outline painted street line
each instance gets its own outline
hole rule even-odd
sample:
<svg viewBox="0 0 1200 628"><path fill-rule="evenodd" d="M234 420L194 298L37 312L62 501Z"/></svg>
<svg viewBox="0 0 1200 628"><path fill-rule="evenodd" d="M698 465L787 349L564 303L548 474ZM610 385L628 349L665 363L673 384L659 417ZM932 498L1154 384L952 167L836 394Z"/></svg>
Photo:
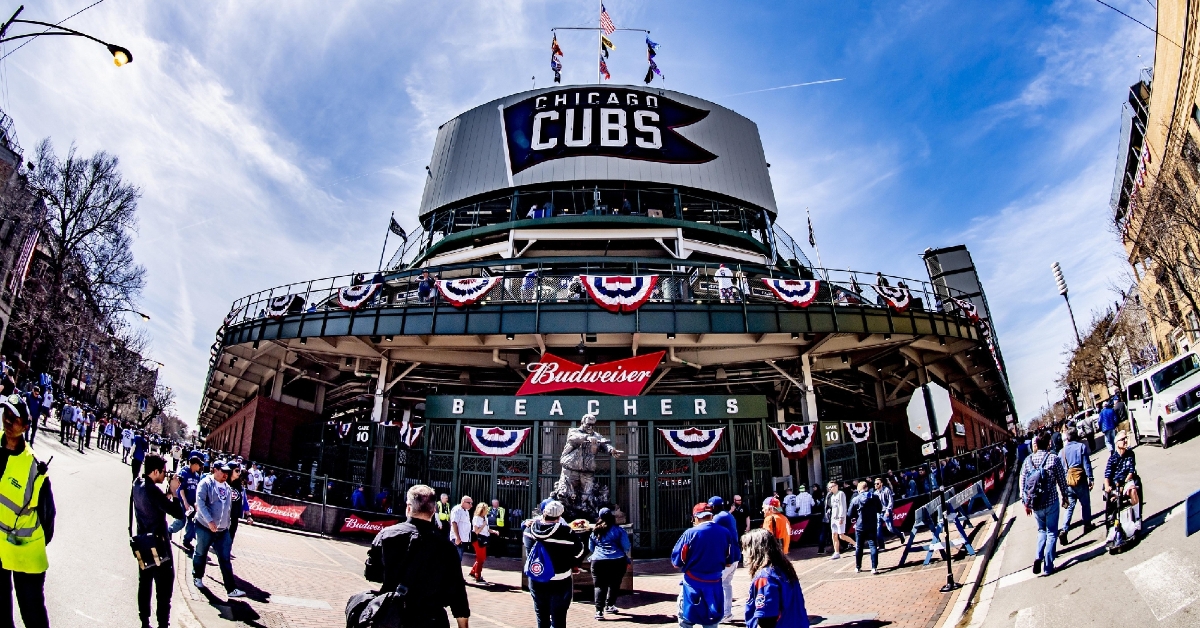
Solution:
<svg viewBox="0 0 1200 628"><path fill-rule="evenodd" d="M104 624L105 622L90 616L75 608L75 613L91 621L95 622L99 624Z"/></svg>
<svg viewBox="0 0 1200 628"><path fill-rule="evenodd" d="M1018 612L1013 628L1040 628L1047 625L1048 614L1045 608L1041 606L1023 608Z"/></svg>
<svg viewBox="0 0 1200 628"><path fill-rule="evenodd" d="M1189 560L1172 549L1124 571L1126 575L1150 608L1156 619L1160 621L1179 611L1200 598L1200 583L1196 575L1196 570Z"/></svg>
<svg viewBox="0 0 1200 628"><path fill-rule="evenodd" d="M269 604L279 604L289 606L329 610L333 610L330 604L323 600L319 600L272 595L269 600Z"/></svg>

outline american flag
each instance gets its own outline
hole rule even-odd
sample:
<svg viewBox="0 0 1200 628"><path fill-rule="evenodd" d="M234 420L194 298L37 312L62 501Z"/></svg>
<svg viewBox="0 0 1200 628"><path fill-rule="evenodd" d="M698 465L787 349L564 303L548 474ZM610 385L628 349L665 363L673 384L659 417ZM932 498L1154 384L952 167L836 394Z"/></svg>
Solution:
<svg viewBox="0 0 1200 628"><path fill-rule="evenodd" d="M610 35L615 32L616 28L605 8L603 4L601 6L600 21L600 25L603 31L606 35Z"/></svg>

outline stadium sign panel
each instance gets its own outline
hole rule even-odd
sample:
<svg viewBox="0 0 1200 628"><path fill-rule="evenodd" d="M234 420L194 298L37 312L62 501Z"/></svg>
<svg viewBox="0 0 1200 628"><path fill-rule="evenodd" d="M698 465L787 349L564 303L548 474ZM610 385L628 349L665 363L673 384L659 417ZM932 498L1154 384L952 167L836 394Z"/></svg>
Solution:
<svg viewBox="0 0 1200 628"><path fill-rule="evenodd" d="M754 419L768 417L768 406L765 395L704 395L623 397L601 396L553 395L526 397L516 396L432 395L426 398L425 419L467 419L490 420L577 419L585 414L596 414L600 420L643 420Z"/></svg>
<svg viewBox="0 0 1200 628"><path fill-rule="evenodd" d="M692 125L706 118L709 112L660 95L622 88L584 88L560 90L532 96L502 109L510 172L515 174L545 161L578 156L602 156L674 164L700 164L714 160L718 156L682 136L675 129Z"/></svg>
<svg viewBox="0 0 1200 628"><path fill-rule="evenodd" d="M576 389L615 395L637 395L644 389L666 352L659 352L598 364L581 365L548 353L544 354L540 361L528 365L529 376L517 392L517 396Z"/></svg>

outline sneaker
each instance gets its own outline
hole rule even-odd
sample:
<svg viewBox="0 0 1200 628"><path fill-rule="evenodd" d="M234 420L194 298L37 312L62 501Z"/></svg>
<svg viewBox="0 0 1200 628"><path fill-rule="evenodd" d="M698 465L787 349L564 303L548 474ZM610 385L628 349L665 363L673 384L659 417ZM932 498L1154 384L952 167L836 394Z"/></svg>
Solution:
<svg viewBox="0 0 1200 628"><path fill-rule="evenodd" d="M862 569L858 567L856 567L855 570L856 573L861 573L862 571Z"/></svg>
<svg viewBox="0 0 1200 628"><path fill-rule="evenodd" d="M871 571L872 575L878 575L878 570L873 568Z"/></svg>
<svg viewBox="0 0 1200 628"><path fill-rule="evenodd" d="M597 610L594 615L594 619L598 620L602 620L604 617L604 611L602 610Z"/></svg>
<svg viewBox="0 0 1200 628"><path fill-rule="evenodd" d="M609 605L604 608L604 612L612 614L614 614L618 613L618 608L613 605Z"/></svg>
<svg viewBox="0 0 1200 628"><path fill-rule="evenodd" d="M490 584L487 581L481 577L477 579L476 578L476 583L480 585L487 586Z"/></svg>
<svg viewBox="0 0 1200 628"><path fill-rule="evenodd" d="M198 589L205 589L207 588L205 584L201 578L194 578L193 581L194 586Z"/></svg>
<svg viewBox="0 0 1200 628"><path fill-rule="evenodd" d="M1042 571L1042 559L1038 558L1033 562L1032 572L1035 574L1040 574Z"/></svg>
<svg viewBox="0 0 1200 628"><path fill-rule="evenodd" d="M227 593L227 597L232 598L237 598L244 597L247 595L244 591L235 588L235 589Z"/></svg>
<svg viewBox="0 0 1200 628"><path fill-rule="evenodd" d="M830 560L836 560L841 558L841 557L840 553L834 553L830 558Z"/></svg>

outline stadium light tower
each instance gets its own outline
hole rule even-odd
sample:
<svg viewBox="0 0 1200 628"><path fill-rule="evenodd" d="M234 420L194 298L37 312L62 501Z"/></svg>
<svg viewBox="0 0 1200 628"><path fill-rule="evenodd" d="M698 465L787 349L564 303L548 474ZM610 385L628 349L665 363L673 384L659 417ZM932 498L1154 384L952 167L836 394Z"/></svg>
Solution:
<svg viewBox="0 0 1200 628"><path fill-rule="evenodd" d="M1059 291L1066 301L1072 324L1078 345L1082 345L1081 339L1069 299L1068 292L1068 287L1061 270L1059 262L1052 263L1052 268Z"/></svg>

